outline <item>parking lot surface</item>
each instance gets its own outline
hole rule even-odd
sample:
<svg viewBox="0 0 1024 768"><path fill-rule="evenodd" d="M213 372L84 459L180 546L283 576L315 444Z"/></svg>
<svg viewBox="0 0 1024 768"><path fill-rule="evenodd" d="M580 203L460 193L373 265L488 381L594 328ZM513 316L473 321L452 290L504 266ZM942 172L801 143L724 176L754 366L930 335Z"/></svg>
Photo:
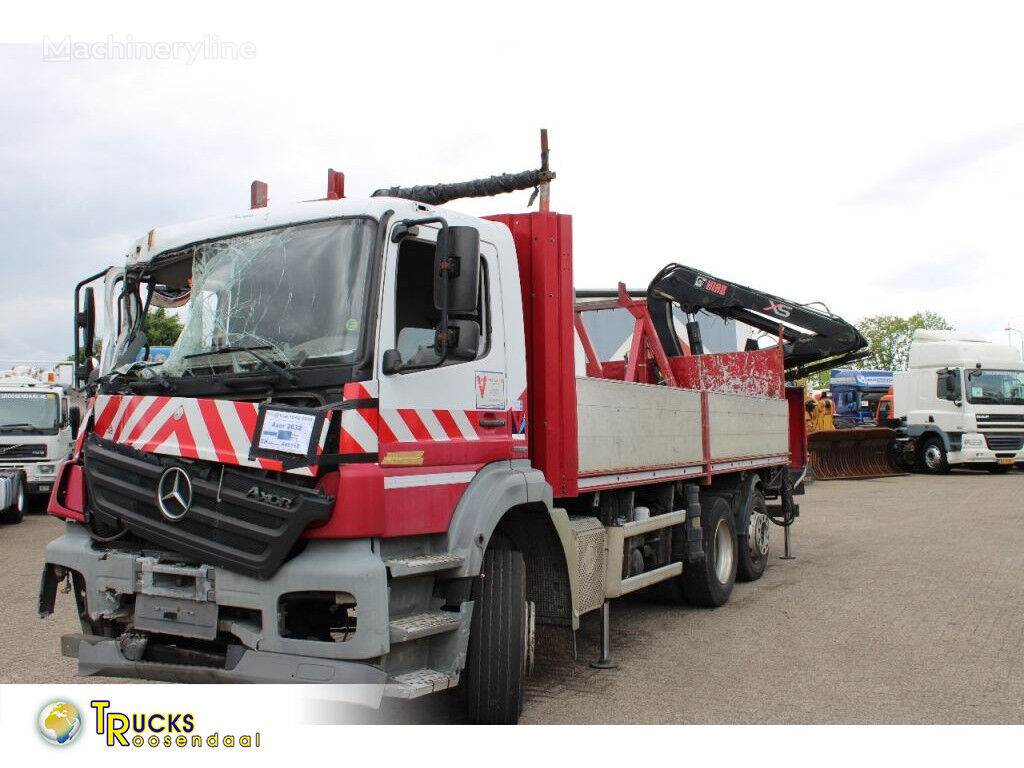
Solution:
<svg viewBox="0 0 1024 768"><path fill-rule="evenodd" d="M598 625L596 614L585 617L572 657L572 635L565 629L543 628L536 669L528 684L524 723L1023 723L1024 712L1024 476L958 472L945 477L911 476L873 480L817 482L808 488L794 532L795 560L781 561L781 530L773 528L773 558L761 581L737 585L729 604L714 610L661 605L639 597L612 603L612 653L619 666L616 670L593 670L588 663L597 657ZM35 611L42 548L61 530L58 520L30 514L21 525L0 527L0 626L0 682L74 682L75 661L59 656L59 635L79 630L70 595L58 595L58 613L41 621ZM408 705L388 703L377 721L458 721L457 696L442 696Z"/></svg>

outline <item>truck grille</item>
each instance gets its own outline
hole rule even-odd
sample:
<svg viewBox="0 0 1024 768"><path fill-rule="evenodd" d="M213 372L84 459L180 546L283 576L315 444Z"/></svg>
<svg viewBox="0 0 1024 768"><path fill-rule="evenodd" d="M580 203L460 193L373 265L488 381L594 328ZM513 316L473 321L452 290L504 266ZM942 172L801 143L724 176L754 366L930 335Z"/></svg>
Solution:
<svg viewBox="0 0 1024 768"><path fill-rule="evenodd" d="M1018 435L1008 435L986 434L985 437L988 448L994 451L1020 451L1024 442L1024 436Z"/></svg>
<svg viewBox="0 0 1024 768"><path fill-rule="evenodd" d="M997 424L1001 422L1006 423L1013 423L1017 424L1024 423L1024 414L976 414L976 420L979 428Z"/></svg>
<svg viewBox="0 0 1024 768"><path fill-rule="evenodd" d="M303 531L313 522L327 520L334 500L318 491L272 480L255 472L196 462L191 463L137 451L93 436L88 438L84 449L85 473L90 512L101 520L120 523L142 539L199 561L259 578L271 577L285 560ZM156 501L161 476L171 467L184 468L191 482L191 504L179 520L165 518ZM286 499L292 500L287 507L279 506Z"/></svg>
<svg viewBox="0 0 1024 768"><path fill-rule="evenodd" d="M45 444L30 444L0 445L0 461L15 459L30 458L45 458L47 452Z"/></svg>

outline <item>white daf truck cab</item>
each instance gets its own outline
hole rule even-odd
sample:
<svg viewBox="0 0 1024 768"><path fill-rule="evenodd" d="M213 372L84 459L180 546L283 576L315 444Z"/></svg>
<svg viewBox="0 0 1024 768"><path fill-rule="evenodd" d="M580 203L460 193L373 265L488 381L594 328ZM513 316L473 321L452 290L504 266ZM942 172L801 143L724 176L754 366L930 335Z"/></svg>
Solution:
<svg viewBox="0 0 1024 768"><path fill-rule="evenodd" d="M58 379L58 373L24 366L0 372L0 523L19 523L29 501L34 497L48 497L55 481L57 468L69 455L79 419L79 408L71 404L68 390Z"/></svg>
<svg viewBox="0 0 1024 768"><path fill-rule="evenodd" d="M990 342L982 338L953 331L916 330L913 337L907 370L894 375L893 408L894 418L902 420L901 431L905 440L905 455L913 456L919 470L935 474L945 473L953 466L984 468L994 472L1007 472L1024 459L1024 361L1015 347Z"/></svg>

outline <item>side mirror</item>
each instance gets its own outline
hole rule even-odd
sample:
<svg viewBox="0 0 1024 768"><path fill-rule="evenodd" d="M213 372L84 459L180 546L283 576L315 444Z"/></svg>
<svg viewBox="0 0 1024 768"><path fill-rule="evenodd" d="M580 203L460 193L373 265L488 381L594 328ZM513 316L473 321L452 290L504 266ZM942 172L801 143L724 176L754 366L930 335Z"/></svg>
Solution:
<svg viewBox="0 0 1024 768"><path fill-rule="evenodd" d="M434 270L434 304L436 309L460 313L474 312L477 308L479 289L479 270L480 256L479 233L476 228L465 226L452 226L441 229L435 249Z"/></svg>
<svg viewBox="0 0 1024 768"><path fill-rule="evenodd" d="M448 324L447 338L442 338L442 328L437 330L435 336L435 349L440 352L447 344L447 354L449 358L466 361L475 359L478 353L480 337L480 325L474 321L466 320L450 320Z"/></svg>
<svg viewBox="0 0 1024 768"><path fill-rule="evenodd" d="M77 439L81 423L82 414L80 408L77 406L72 406L69 413L69 423L71 434L73 440Z"/></svg>
<svg viewBox="0 0 1024 768"><path fill-rule="evenodd" d="M75 319L76 349L82 362L75 361L77 382L80 386L81 382L87 381L93 369L93 357L95 349L95 324L96 312L95 291L90 285L84 289L83 307L76 307Z"/></svg>
<svg viewBox="0 0 1024 768"><path fill-rule="evenodd" d="M396 349L390 349L384 352L382 360L381 368L383 375L394 375L400 371L403 363L401 353Z"/></svg>
<svg viewBox="0 0 1024 768"><path fill-rule="evenodd" d="M942 369L937 372L939 397L943 399L950 400L959 405L959 401L961 397L959 374L957 370L947 369Z"/></svg>

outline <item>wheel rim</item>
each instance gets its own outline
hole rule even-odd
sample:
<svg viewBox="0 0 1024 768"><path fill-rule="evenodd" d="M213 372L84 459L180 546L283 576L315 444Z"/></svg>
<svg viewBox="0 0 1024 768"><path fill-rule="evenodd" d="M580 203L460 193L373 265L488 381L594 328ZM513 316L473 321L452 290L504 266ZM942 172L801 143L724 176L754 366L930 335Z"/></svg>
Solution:
<svg viewBox="0 0 1024 768"><path fill-rule="evenodd" d="M715 549L715 569L716 577L721 584L727 584L731 575L735 553L733 537L727 524L724 520L720 520L716 528L714 541Z"/></svg>
<svg viewBox="0 0 1024 768"><path fill-rule="evenodd" d="M934 470L940 468L942 460L942 452L940 447L935 443L930 443L925 450L924 457L926 466L930 469Z"/></svg>
<svg viewBox="0 0 1024 768"><path fill-rule="evenodd" d="M769 550L769 534L770 530L767 516L763 513L759 511L755 511L752 515L748 529L748 539L750 552L753 557L758 558L766 556Z"/></svg>

